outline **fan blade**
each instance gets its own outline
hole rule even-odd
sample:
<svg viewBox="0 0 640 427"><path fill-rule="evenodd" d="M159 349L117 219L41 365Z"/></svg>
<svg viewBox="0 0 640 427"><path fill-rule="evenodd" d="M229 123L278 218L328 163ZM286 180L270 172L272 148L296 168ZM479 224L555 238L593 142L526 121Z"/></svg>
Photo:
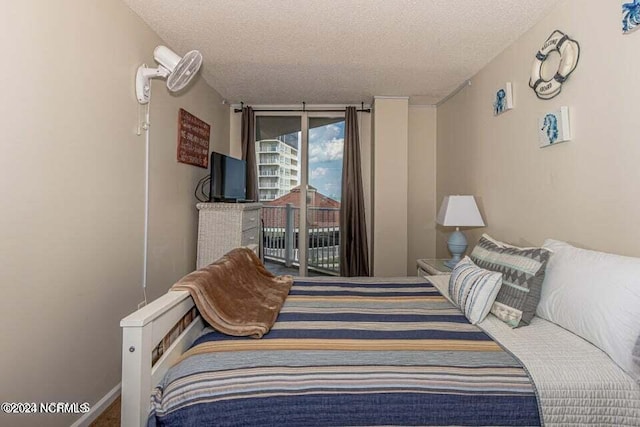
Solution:
<svg viewBox="0 0 640 427"><path fill-rule="evenodd" d="M198 50L189 51L176 66L167 81L167 86L170 91L175 92L179 91L185 88L200 69L203 59L202 55Z"/></svg>

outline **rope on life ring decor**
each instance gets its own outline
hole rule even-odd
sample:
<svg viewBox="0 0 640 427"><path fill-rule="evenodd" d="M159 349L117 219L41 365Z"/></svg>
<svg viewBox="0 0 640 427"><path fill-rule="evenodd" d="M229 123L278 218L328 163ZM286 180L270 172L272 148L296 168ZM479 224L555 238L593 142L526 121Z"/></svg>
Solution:
<svg viewBox="0 0 640 427"><path fill-rule="evenodd" d="M537 53L532 66L531 74L529 85L534 91L538 98L546 100L554 98L561 92L562 86L569 76L575 69L578 63L580 54L580 48L578 42L570 38L565 34L559 30L555 30L544 43L542 47ZM542 67L549 54L554 51L558 52L561 58L558 68L554 76L549 80L542 79L541 74Z"/></svg>

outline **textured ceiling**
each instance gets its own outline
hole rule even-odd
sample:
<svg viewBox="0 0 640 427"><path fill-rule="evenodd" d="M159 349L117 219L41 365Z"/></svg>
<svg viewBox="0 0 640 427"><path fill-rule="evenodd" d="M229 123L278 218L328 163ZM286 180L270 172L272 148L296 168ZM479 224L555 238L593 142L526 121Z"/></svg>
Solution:
<svg viewBox="0 0 640 427"><path fill-rule="evenodd" d="M204 55L203 77L228 101L256 104L323 103L349 103L370 102L373 96L411 96L414 103L433 104L445 97L548 13L559 0L204 0L123 0L180 55L191 49L199 49Z"/></svg>

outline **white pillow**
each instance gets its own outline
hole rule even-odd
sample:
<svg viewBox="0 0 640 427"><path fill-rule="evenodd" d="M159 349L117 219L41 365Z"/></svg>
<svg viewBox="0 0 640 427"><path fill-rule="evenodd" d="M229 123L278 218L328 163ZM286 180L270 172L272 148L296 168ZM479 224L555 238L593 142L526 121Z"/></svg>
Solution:
<svg viewBox="0 0 640 427"><path fill-rule="evenodd" d="M592 343L608 354L618 365L640 382L640 258L627 257L577 248L564 242L547 239L543 246L550 249L554 252L548 263L542 288L541 299L536 311L537 315L559 325Z"/></svg>
<svg viewBox="0 0 640 427"><path fill-rule="evenodd" d="M458 306L467 318L472 324L476 324L482 321L487 316L502 285L502 273L486 270L479 267L466 255L454 268L451 275L449 285L449 296L451 301Z"/></svg>

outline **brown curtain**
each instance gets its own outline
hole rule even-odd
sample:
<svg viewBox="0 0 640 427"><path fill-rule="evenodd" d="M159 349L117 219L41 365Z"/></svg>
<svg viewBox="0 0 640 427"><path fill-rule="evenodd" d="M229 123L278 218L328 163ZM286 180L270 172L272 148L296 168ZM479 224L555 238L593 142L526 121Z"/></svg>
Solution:
<svg viewBox="0 0 640 427"><path fill-rule="evenodd" d="M257 164L256 160L255 139L255 115L252 107L245 107L242 111L241 140L242 146L242 160L246 160L246 199L251 200L258 201Z"/></svg>
<svg viewBox="0 0 640 427"><path fill-rule="evenodd" d="M345 119L345 133L343 163L340 222L340 274L345 277L362 276L369 276L368 247L366 230L361 169L359 134L356 107L347 107Z"/></svg>

